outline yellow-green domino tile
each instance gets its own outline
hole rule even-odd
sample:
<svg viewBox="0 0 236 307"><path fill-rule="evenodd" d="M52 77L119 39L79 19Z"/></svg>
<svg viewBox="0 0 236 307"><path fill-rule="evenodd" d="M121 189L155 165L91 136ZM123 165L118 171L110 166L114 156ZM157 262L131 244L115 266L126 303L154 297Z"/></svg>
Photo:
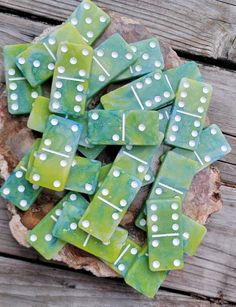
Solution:
<svg viewBox="0 0 236 307"><path fill-rule="evenodd" d="M32 104L37 96L42 94L42 90L40 86L33 88L28 82L16 65L15 63L18 55L19 54L29 48L30 44L18 44L16 45L9 45L4 47L3 50L4 61L5 73L6 87L7 93L8 109L9 113L16 115L25 114L31 113Z"/></svg>
<svg viewBox="0 0 236 307"><path fill-rule="evenodd" d="M64 189L76 151L78 147L79 140L83 127L76 122L68 119L53 115L50 116L39 147L35 155L31 170L28 172L27 177L30 182L44 187L58 191L62 191Z"/></svg>
<svg viewBox="0 0 236 307"><path fill-rule="evenodd" d="M93 54L93 49L87 45L64 42L58 45L57 59L54 72L49 107L51 112L73 116L75 117L84 114L85 110L90 73Z"/></svg>
<svg viewBox="0 0 236 307"><path fill-rule="evenodd" d="M71 15L68 19L67 22L71 23L80 33L83 37L84 41L90 45L92 45L95 41L105 30L109 26L110 22L110 16L106 13L93 2L88 0L84 0L76 9Z"/></svg>

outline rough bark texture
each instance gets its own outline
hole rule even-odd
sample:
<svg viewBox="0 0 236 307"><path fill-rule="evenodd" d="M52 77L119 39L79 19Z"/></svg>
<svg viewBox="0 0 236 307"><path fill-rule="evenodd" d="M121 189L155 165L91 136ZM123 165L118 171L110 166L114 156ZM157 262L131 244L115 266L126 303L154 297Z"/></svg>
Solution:
<svg viewBox="0 0 236 307"><path fill-rule="evenodd" d="M35 139L35 135L26 127L27 117L21 116L12 116L8 113L6 103L6 95L4 91L0 97L0 169L1 181L5 180L9 174L23 156ZM190 190L184 202L184 210L186 214L201 223L205 223L209 215L223 207L219 191L220 183L220 176L217 168L209 167L195 176ZM25 247L30 247L26 241L26 235L29 229L32 229L62 196L62 193L52 193L51 191L45 190L38 200L27 212L23 213L11 205L7 204L9 210L12 216L9 225L12 234L17 241ZM54 259L64 263L70 267L76 269L84 269L90 271L97 276L106 277L113 277L117 275L98 259L70 245L66 245ZM113 33L118 32L129 42L147 38L151 36L144 26L133 20L111 12L112 24L99 40L100 42ZM133 223L136 216L143 204L150 187L144 187L138 194L122 222L122 225L129 230L130 235L139 242L143 242L144 238L144 234L135 227ZM176 67L181 63L180 59L167 43L161 41L161 46L165 61L166 68ZM100 158L104 161L109 161L110 157L113 153L106 151ZM152 166L157 169L158 161ZM45 31L51 31L52 27Z"/></svg>

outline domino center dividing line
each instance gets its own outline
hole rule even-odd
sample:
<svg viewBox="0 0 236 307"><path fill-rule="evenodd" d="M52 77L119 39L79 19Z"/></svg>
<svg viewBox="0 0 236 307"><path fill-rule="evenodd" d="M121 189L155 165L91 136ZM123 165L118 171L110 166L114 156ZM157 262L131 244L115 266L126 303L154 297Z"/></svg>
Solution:
<svg viewBox="0 0 236 307"><path fill-rule="evenodd" d="M174 237L179 236L179 233L168 233L164 234L156 234L152 235L153 238L164 237Z"/></svg>
<svg viewBox="0 0 236 307"><path fill-rule="evenodd" d="M14 78L9 78L9 81L19 81L26 80L26 78L24 77L16 77Z"/></svg>
<svg viewBox="0 0 236 307"><path fill-rule="evenodd" d="M147 162L131 154L125 151L123 151L123 154L130 157L131 158L142 163L146 165L149 164Z"/></svg>
<svg viewBox="0 0 236 307"><path fill-rule="evenodd" d="M42 148L42 151L45 151L56 155L64 157L69 158L70 156L56 151L45 148Z"/></svg>
<svg viewBox="0 0 236 307"><path fill-rule="evenodd" d="M53 215L49 216L56 222L57 222L57 218Z"/></svg>
<svg viewBox="0 0 236 307"><path fill-rule="evenodd" d="M105 68L94 55L93 58L95 61L101 68L108 77L110 77L110 74L109 73Z"/></svg>
<svg viewBox="0 0 236 307"><path fill-rule="evenodd" d="M183 111L179 110L176 111L176 112L190 116L198 118L202 118L202 116L195 114Z"/></svg>
<svg viewBox="0 0 236 307"><path fill-rule="evenodd" d="M201 165L205 165L204 164L201 159L197 152L195 150L194 153Z"/></svg>
<svg viewBox="0 0 236 307"><path fill-rule="evenodd" d="M167 75L165 73L164 75L166 80L169 86L173 92L174 92L171 84Z"/></svg>
<svg viewBox="0 0 236 307"><path fill-rule="evenodd" d="M43 44L46 49L50 55L53 59L55 62L56 60L56 58L51 50L45 42Z"/></svg>
<svg viewBox="0 0 236 307"><path fill-rule="evenodd" d="M98 199L110 206L117 210L117 211L121 212L124 211L112 203L103 198L99 196L97 196Z"/></svg>
<svg viewBox="0 0 236 307"><path fill-rule="evenodd" d="M143 111L144 109L144 107L138 95L133 86L131 86L131 89L134 95L140 106Z"/></svg>
<svg viewBox="0 0 236 307"><path fill-rule="evenodd" d="M183 192L168 185L164 184L160 182L158 183L159 185L171 190L176 192L177 193L182 194L180 195L185 194Z"/></svg>
<svg viewBox="0 0 236 307"><path fill-rule="evenodd" d="M83 244L84 247L87 245L91 235L89 234L88 234Z"/></svg>
<svg viewBox="0 0 236 307"><path fill-rule="evenodd" d="M125 113L123 113L122 116L122 141L125 141L125 119L126 121Z"/></svg>
<svg viewBox="0 0 236 307"><path fill-rule="evenodd" d="M114 264L115 266L124 255L128 250L129 249L131 245L129 243L126 247L121 253L115 261Z"/></svg>
<svg viewBox="0 0 236 307"><path fill-rule="evenodd" d="M19 167L26 172L27 170L25 167L21 166Z"/></svg>
<svg viewBox="0 0 236 307"><path fill-rule="evenodd" d="M84 79L74 78L63 76L57 76L57 79L67 80L72 81L81 82L85 82L85 80Z"/></svg>

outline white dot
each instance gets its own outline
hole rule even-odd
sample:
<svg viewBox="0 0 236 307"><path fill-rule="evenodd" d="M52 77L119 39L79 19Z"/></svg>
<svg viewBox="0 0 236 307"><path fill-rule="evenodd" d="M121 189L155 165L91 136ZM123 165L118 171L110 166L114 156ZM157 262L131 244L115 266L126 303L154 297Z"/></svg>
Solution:
<svg viewBox="0 0 236 307"><path fill-rule="evenodd" d="M85 8L83 9L89 10L91 6L90 5L89 3L84 3L83 7Z"/></svg>
<svg viewBox="0 0 236 307"><path fill-rule="evenodd" d="M159 120L162 120L164 117L162 113L159 113Z"/></svg>
<svg viewBox="0 0 236 307"><path fill-rule="evenodd" d="M61 183L59 180L55 180L53 183L53 186L57 188L60 187Z"/></svg>
<svg viewBox="0 0 236 307"><path fill-rule="evenodd" d="M179 216L177 213L173 213L172 216L172 220L178 220Z"/></svg>
<svg viewBox="0 0 236 307"><path fill-rule="evenodd" d="M18 191L22 193L25 191L25 187L23 185L19 185L21 186L18 186Z"/></svg>
<svg viewBox="0 0 236 307"><path fill-rule="evenodd" d="M150 77L146 77L148 78L145 78L144 82L148 85L152 84L152 79Z"/></svg>
<svg viewBox="0 0 236 307"><path fill-rule="evenodd" d="M64 73L65 72L65 68L63 66L59 66L58 69L59 74L60 73Z"/></svg>
<svg viewBox="0 0 236 307"><path fill-rule="evenodd" d="M119 264L118 267L119 272L120 271L124 271L125 269L125 265L123 264Z"/></svg>
<svg viewBox="0 0 236 307"><path fill-rule="evenodd" d="M98 51L97 49L97 53L96 51L97 56L102 57L104 56L104 51L100 49Z"/></svg>
<svg viewBox="0 0 236 307"><path fill-rule="evenodd" d="M195 130L193 130L191 134L193 137L197 137L198 136L198 132Z"/></svg>
<svg viewBox="0 0 236 307"><path fill-rule="evenodd" d="M120 171L118 170L114 170L113 173L114 178L115 177L119 177L120 175Z"/></svg>
<svg viewBox="0 0 236 307"><path fill-rule="evenodd" d="M18 110L19 107L18 104L15 103L11 105L11 109L15 111Z"/></svg>
<svg viewBox="0 0 236 307"><path fill-rule="evenodd" d="M154 76L155 81L156 80L160 80L161 78L161 74L159 73L155 73Z"/></svg>
<svg viewBox="0 0 236 307"><path fill-rule="evenodd" d="M37 241L37 236L34 234L33 233L30 237L30 241L34 242Z"/></svg>
<svg viewBox="0 0 236 307"><path fill-rule="evenodd" d="M54 127L55 126L58 124L58 120L56 118L52 118L54 119L51 119L51 123Z"/></svg>
<svg viewBox="0 0 236 307"><path fill-rule="evenodd" d="M74 111L77 113L79 113L81 111L81 107L79 105L75 105L74 107Z"/></svg>
<svg viewBox="0 0 236 307"><path fill-rule="evenodd" d="M204 108L202 107L198 107L197 111L200 113L203 113L204 112Z"/></svg>
<svg viewBox="0 0 236 307"><path fill-rule="evenodd" d="M73 58L70 58L70 63L73 65L77 64L77 59L75 57L71 57Z"/></svg>
<svg viewBox="0 0 236 307"><path fill-rule="evenodd" d="M173 203L172 202L171 207L173 210L177 210L178 208L178 204L177 203Z"/></svg>
<svg viewBox="0 0 236 307"><path fill-rule="evenodd" d="M173 125L171 128L171 129L173 132L177 132L179 128L178 127L177 125Z"/></svg>
<svg viewBox="0 0 236 307"><path fill-rule="evenodd" d="M40 179L40 175L38 174L34 174L32 178L33 178L34 181L39 181Z"/></svg>
<svg viewBox="0 0 236 307"><path fill-rule="evenodd" d="M218 131L214 128L210 128L212 129L210 131L212 135L215 135L217 132Z"/></svg>
<svg viewBox="0 0 236 307"><path fill-rule="evenodd" d="M156 225L152 225L152 228L151 228L153 232L157 232L158 230L158 226Z"/></svg>
<svg viewBox="0 0 236 307"><path fill-rule="evenodd" d="M55 214L58 216L60 216L62 212L62 210L60 209L56 209Z"/></svg>
<svg viewBox="0 0 236 307"><path fill-rule="evenodd" d="M99 21L103 23L106 22L107 18L106 16L105 16L100 16L99 20L101 20Z"/></svg>
<svg viewBox="0 0 236 307"><path fill-rule="evenodd" d="M200 100L200 102L204 104L204 102L205 104L207 100L206 97L201 97Z"/></svg>
<svg viewBox="0 0 236 307"><path fill-rule="evenodd" d="M49 63L48 66L49 71L50 70L54 70L55 66L53 63Z"/></svg>
<svg viewBox="0 0 236 307"><path fill-rule="evenodd" d="M3 191L4 196L5 195L9 195L10 193L10 189L8 188L4 188Z"/></svg>
<svg viewBox="0 0 236 307"><path fill-rule="evenodd" d="M59 99L61 98L61 93L58 91L57 90L54 94L54 98Z"/></svg>
<svg viewBox="0 0 236 307"><path fill-rule="evenodd" d="M161 103L161 97L159 96L155 96L154 98L155 102L159 103L160 101Z"/></svg>
<svg viewBox="0 0 236 307"><path fill-rule="evenodd" d="M200 127L201 124L200 121L196 120L195 122L194 120L194 126L196 127Z"/></svg>
<svg viewBox="0 0 236 307"><path fill-rule="evenodd" d="M161 66L161 62L157 60L154 62L155 67L159 68Z"/></svg>
<svg viewBox="0 0 236 307"><path fill-rule="evenodd" d="M176 136L174 135L170 135L169 138L170 141L173 142L176 140Z"/></svg>
<svg viewBox="0 0 236 307"><path fill-rule="evenodd" d="M177 260L174 260L173 264L175 264L173 265L177 267L180 266L180 260L176 259Z"/></svg>
<svg viewBox="0 0 236 307"><path fill-rule="evenodd" d="M86 35L87 35L87 37L91 38L95 35L94 34L92 31L88 31Z"/></svg>
<svg viewBox="0 0 236 307"><path fill-rule="evenodd" d="M175 117L175 121L178 122L182 121L181 120L181 116L180 115L176 115Z"/></svg>
<svg viewBox="0 0 236 307"><path fill-rule="evenodd" d="M147 107L151 107L152 105L152 101L151 100L147 100L146 102L145 100L145 104Z"/></svg>
<svg viewBox="0 0 236 307"><path fill-rule="evenodd" d="M151 208L152 211L156 211L157 209L157 205L156 204L152 204L150 208Z"/></svg>
<svg viewBox="0 0 236 307"><path fill-rule="evenodd" d="M86 16L85 21L87 24L91 24L92 22L92 18L91 17L87 17Z"/></svg>
<svg viewBox="0 0 236 307"><path fill-rule="evenodd" d="M207 163L211 161L211 157L208 155L207 154L204 158L205 162L207 162Z"/></svg>
<svg viewBox="0 0 236 307"><path fill-rule="evenodd" d="M99 79L100 82L104 82L105 80L105 76L103 75L99 75L98 79Z"/></svg>
<svg viewBox="0 0 236 307"><path fill-rule="evenodd" d="M195 147L196 143L195 141L191 140L189 142L189 146L191 147Z"/></svg>
<svg viewBox="0 0 236 307"><path fill-rule="evenodd" d="M62 88L63 84L61 81L57 81L56 84L56 88Z"/></svg>
<svg viewBox="0 0 236 307"><path fill-rule="evenodd" d="M184 80L183 83L183 87L185 88L189 88L190 85L188 81L186 80Z"/></svg>
<svg viewBox="0 0 236 307"><path fill-rule="evenodd" d="M185 104L184 103L183 101L179 101L178 106L181 108L183 108Z"/></svg>
<svg viewBox="0 0 236 307"><path fill-rule="evenodd" d="M18 59L18 63L22 65L25 64L25 58L21 57Z"/></svg>
<svg viewBox="0 0 236 307"><path fill-rule="evenodd" d="M148 60L149 58L149 54L148 53L144 53L142 56L143 60Z"/></svg>
<svg viewBox="0 0 236 307"><path fill-rule="evenodd" d="M153 261L152 264L153 268L157 269L158 268L160 267L160 262L156 260L157 261Z"/></svg>
<svg viewBox="0 0 236 307"><path fill-rule="evenodd" d="M207 87L203 87L203 93L207 94L209 91Z"/></svg>
<svg viewBox="0 0 236 307"><path fill-rule="evenodd" d="M172 243L174 246L178 246L180 244L180 240L178 238L174 238L172 241Z"/></svg>
<svg viewBox="0 0 236 307"><path fill-rule="evenodd" d="M38 190L39 188L39 186L34 184L33 183L32 187L34 190Z"/></svg>
<svg viewBox="0 0 236 307"><path fill-rule="evenodd" d="M152 243L153 248L154 247L158 247L159 243L159 241L157 240L153 240Z"/></svg>
<svg viewBox="0 0 236 307"><path fill-rule="evenodd" d="M39 60L35 60L33 63L33 66L37 68L40 67L41 64Z"/></svg>
<svg viewBox="0 0 236 307"><path fill-rule="evenodd" d="M113 213L112 216L113 221L114 220L118 220L119 218L119 214L117 213Z"/></svg>
<svg viewBox="0 0 236 307"><path fill-rule="evenodd" d="M65 147L65 151L69 153L70 152L72 151L72 147L70 145L66 145Z"/></svg>
<svg viewBox="0 0 236 307"><path fill-rule="evenodd" d="M73 167L77 165L76 160L73 160L72 164L72 168Z"/></svg>
<svg viewBox="0 0 236 307"><path fill-rule="evenodd" d="M92 113L91 117L93 120L97 120L99 117L98 113L94 113L96 112Z"/></svg>
<svg viewBox="0 0 236 307"><path fill-rule="evenodd" d="M64 46L61 46L61 50L64 54L65 53L68 51L68 47L66 45L62 45Z"/></svg>
<svg viewBox="0 0 236 307"><path fill-rule="evenodd" d="M12 90L16 90L17 88L17 84L13 82L14 83L11 83L9 84L9 88Z"/></svg>
<svg viewBox="0 0 236 307"><path fill-rule="evenodd" d="M15 175L17 178L21 178L23 176L23 172L21 171L17 171L15 174Z"/></svg>
<svg viewBox="0 0 236 307"><path fill-rule="evenodd" d="M140 82L139 81L136 85L137 90L138 89L142 89L143 88L143 84Z"/></svg>
<svg viewBox="0 0 236 307"><path fill-rule="evenodd" d="M128 53L125 55L126 59L131 60L133 59L133 55L130 53Z"/></svg>
<svg viewBox="0 0 236 307"><path fill-rule="evenodd" d="M77 18L73 17L71 20L71 24L75 26L76 24L77 26L78 22Z"/></svg>
<svg viewBox="0 0 236 307"><path fill-rule="evenodd" d="M136 73L137 72L141 72L142 70L142 66L140 65L136 65L135 68Z"/></svg>
<svg viewBox="0 0 236 307"><path fill-rule="evenodd" d="M177 224L173 224L172 227L173 230L176 231L179 229L179 225Z"/></svg>
<svg viewBox="0 0 236 307"><path fill-rule="evenodd" d="M45 139L44 143L46 146L50 146L51 144L51 140L49 139Z"/></svg>
<svg viewBox="0 0 236 307"><path fill-rule="evenodd" d="M146 174L144 178L145 180L146 181L152 180L151 179L151 175L150 174Z"/></svg>
<svg viewBox="0 0 236 307"><path fill-rule="evenodd" d="M115 134L112 136L113 141L119 141L120 138L119 135Z"/></svg>
<svg viewBox="0 0 236 307"><path fill-rule="evenodd" d="M151 220L154 222L156 222L158 219L157 215L151 215Z"/></svg>
<svg viewBox="0 0 236 307"><path fill-rule="evenodd" d="M84 86L80 84L78 85L77 86L77 91L82 92L84 90Z"/></svg>
<svg viewBox="0 0 236 307"><path fill-rule="evenodd" d="M88 56L89 54L89 50L85 48L82 50L82 54L85 56Z"/></svg>
<svg viewBox="0 0 236 307"><path fill-rule="evenodd" d="M134 181L131 182L131 187L133 188L137 188L138 186L138 182Z"/></svg>
<svg viewBox="0 0 236 307"><path fill-rule="evenodd" d="M145 219L141 219L139 222L139 223L141 226L145 226L146 224L146 220Z"/></svg>
<svg viewBox="0 0 236 307"><path fill-rule="evenodd" d="M46 242L47 241L48 242L52 240L52 235L50 234L46 234L44 238Z"/></svg>
<svg viewBox="0 0 236 307"><path fill-rule="evenodd" d="M12 68L8 70L8 74L12 76L15 75L15 69Z"/></svg>
<svg viewBox="0 0 236 307"><path fill-rule="evenodd" d="M77 224L75 223L71 223L70 225L70 229L73 230L77 229Z"/></svg>
<svg viewBox="0 0 236 307"><path fill-rule="evenodd" d="M180 95L182 98L186 98L187 96L187 92L184 92L184 91L180 93Z"/></svg>
<svg viewBox="0 0 236 307"><path fill-rule="evenodd" d="M73 201L75 201L77 198L76 194L71 194L70 196L70 200Z"/></svg>
<svg viewBox="0 0 236 307"><path fill-rule="evenodd" d="M165 98L169 98L170 96L170 92L166 91L165 90L164 95Z"/></svg>
<svg viewBox="0 0 236 307"><path fill-rule="evenodd" d="M118 53L115 51L113 51L111 55L113 59L114 58L118 58Z"/></svg>
<svg viewBox="0 0 236 307"><path fill-rule="evenodd" d="M120 202L120 204L123 208L124 207L127 205L127 201L124 199L123 198Z"/></svg>
<svg viewBox="0 0 236 307"><path fill-rule="evenodd" d="M20 202L20 206L24 208L25 207L26 207L28 203L27 202L26 200L22 199Z"/></svg>
<svg viewBox="0 0 236 307"><path fill-rule="evenodd" d="M137 47L135 46L131 46L132 51L135 53L137 52Z"/></svg>
<svg viewBox="0 0 236 307"><path fill-rule="evenodd" d="M102 189L101 193L105 196L107 196L109 194L109 190L105 188L103 189Z"/></svg>
<svg viewBox="0 0 236 307"><path fill-rule="evenodd" d="M128 150L132 150L133 146L131 145L126 145L126 149Z"/></svg>
<svg viewBox="0 0 236 307"><path fill-rule="evenodd" d="M48 42L50 45L54 45L56 42L55 38L52 37L48 39Z"/></svg>
<svg viewBox="0 0 236 307"><path fill-rule="evenodd" d="M160 188L156 188L155 192L157 195L161 195L162 193L162 189Z"/></svg>
<svg viewBox="0 0 236 307"><path fill-rule="evenodd" d="M39 159L43 161L45 161L47 159L47 155L45 153L41 153L39 156Z"/></svg>
<svg viewBox="0 0 236 307"><path fill-rule="evenodd" d="M18 99L18 95L14 93L10 95L10 99L14 101Z"/></svg>
<svg viewBox="0 0 236 307"><path fill-rule="evenodd" d="M156 42L155 41L151 41L149 44L149 45L151 48L155 48L156 46Z"/></svg>
<svg viewBox="0 0 236 307"><path fill-rule="evenodd" d="M83 99L84 98L80 95L76 95L75 99L77 102L81 102Z"/></svg>
<svg viewBox="0 0 236 307"><path fill-rule="evenodd" d="M136 255L138 251L137 252L137 248L131 248L131 251L130 251L132 255Z"/></svg>
<svg viewBox="0 0 236 307"><path fill-rule="evenodd" d="M138 130L142 132L146 129L146 126L144 124L140 124L138 127Z"/></svg>
<svg viewBox="0 0 236 307"><path fill-rule="evenodd" d="M228 151L227 150L227 146L226 145L222 145L221 147L221 151L224 152Z"/></svg>
<svg viewBox="0 0 236 307"><path fill-rule="evenodd" d="M138 168L138 172L140 173L144 172L145 168L143 165L139 165Z"/></svg>
<svg viewBox="0 0 236 307"><path fill-rule="evenodd" d="M76 125L72 125L71 128L72 132L77 132L78 130L78 126Z"/></svg>
<svg viewBox="0 0 236 307"><path fill-rule="evenodd" d="M183 238L187 240L187 238L188 240L190 236L188 232L184 232L183 234Z"/></svg>
<svg viewBox="0 0 236 307"><path fill-rule="evenodd" d="M90 191L92 190L93 186L91 184L87 183L85 185L85 190L89 192Z"/></svg>

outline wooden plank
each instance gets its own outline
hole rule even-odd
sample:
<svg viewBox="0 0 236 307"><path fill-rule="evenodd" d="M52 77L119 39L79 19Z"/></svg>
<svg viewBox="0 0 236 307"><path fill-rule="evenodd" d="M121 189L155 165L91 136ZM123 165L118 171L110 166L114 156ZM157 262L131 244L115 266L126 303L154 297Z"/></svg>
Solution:
<svg viewBox="0 0 236 307"><path fill-rule="evenodd" d="M154 1L146 0L142 1L130 0L117 0L113 1L107 0L94 1L102 7L109 9L111 11L119 13L125 16L138 19L154 34L170 43L174 49L211 58L228 60L236 62L235 41L236 26L235 22L236 14L236 7L235 2L231 2L218 0L214 1L210 0L193 0L189 1L179 0L164 0ZM78 0L60 0L62 1L46 0L35 1L27 0L1 0L0 3L3 7L35 15L49 18L57 21L61 21L65 20L78 4Z"/></svg>
<svg viewBox="0 0 236 307"><path fill-rule="evenodd" d="M235 222L236 210L236 189L224 186L222 186L222 195L224 202L224 207L220 212L212 215L207 224L208 232L200 248L195 257L187 257L186 262L185 269L178 272L172 272L164 284L165 288L173 289L197 294L218 299L223 298L224 300L236 302L236 294L235 290L236 284L235 255L236 257L236 226ZM18 256L35 259L35 254L30 254L31 250L20 247L11 237L10 231L8 229L6 213L2 204L0 227L0 233L5 234L0 236L0 251L13 256ZM124 291L129 294L129 288L124 286L121 282L117 282L120 288L120 292ZM103 282L99 278L99 283Z"/></svg>
<svg viewBox="0 0 236 307"><path fill-rule="evenodd" d="M54 268L36 264L29 263L24 261L0 257L0 306L15 306L19 307L28 306L64 306L62 307L71 306L87 306L96 307L101 306L105 307L112 306L116 307L120 306L124 307L133 306L164 306L168 307L177 306L185 306L200 307L212 306L212 304L208 301L181 294L160 290L158 296L154 299L150 299L146 298L129 287L125 286L123 281L115 279L100 279L86 274Z"/></svg>

